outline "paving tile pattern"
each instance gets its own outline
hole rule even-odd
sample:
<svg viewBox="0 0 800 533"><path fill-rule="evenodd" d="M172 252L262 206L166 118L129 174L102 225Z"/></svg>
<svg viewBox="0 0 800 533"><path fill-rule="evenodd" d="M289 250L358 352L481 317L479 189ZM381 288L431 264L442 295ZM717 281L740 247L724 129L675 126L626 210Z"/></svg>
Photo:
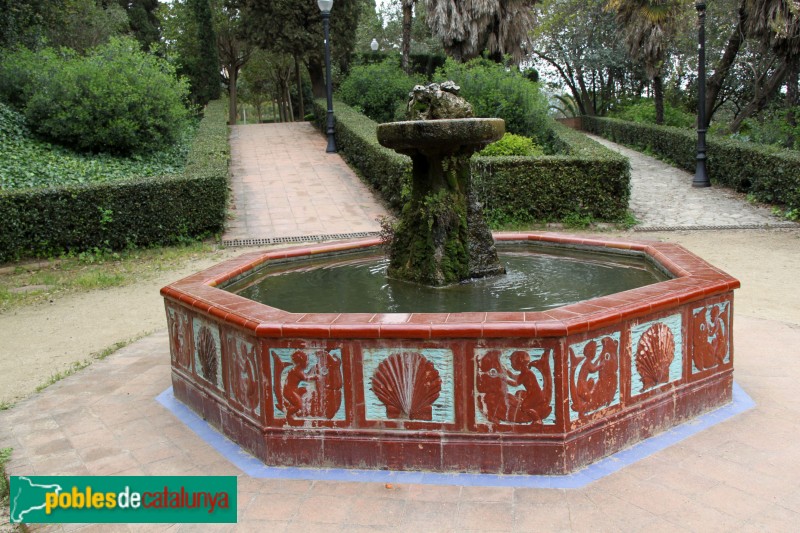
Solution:
<svg viewBox="0 0 800 533"><path fill-rule="evenodd" d="M631 192L630 207L639 223L635 229L639 231L674 229L693 229L769 227L796 227L797 225L774 216L769 209L747 203L743 196L723 187L695 188L691 186L693 175L648 156L594 135L588 135L594 140L627 157L631 164Z"/></svg>
<svg viewBox="0 0 800 533"><path fill-rule="evenodd" d="M231 135L231 209L223 241L285 237L324 235L379 231L380 227L375 218L389 214L374 194L345 163L339 155L325 153L326 139L308 122L283 124L259 124L234 126Z"/></svg>
<svg viewBox="0 0 800 533"><path fill-rule="evenodd" d="M203 526L202 531L267 531L271 532L390 531L410 532L517 531L793 531L800 518L800 405L796 392L800 369L794 348L800 343L800 328L778 322L736 317L736 378L758 406L579 490L483 487L338 482L289 479L254 479L244 475L158 403L154 398L171 384L167 332L156 333L129 346L9 410L0 413L0 447L14 447L9 475L203 475L239 475L238 525ZM86 526L66 524L40 528L49 531L195 531L198 525L146 525Z"/></svg>

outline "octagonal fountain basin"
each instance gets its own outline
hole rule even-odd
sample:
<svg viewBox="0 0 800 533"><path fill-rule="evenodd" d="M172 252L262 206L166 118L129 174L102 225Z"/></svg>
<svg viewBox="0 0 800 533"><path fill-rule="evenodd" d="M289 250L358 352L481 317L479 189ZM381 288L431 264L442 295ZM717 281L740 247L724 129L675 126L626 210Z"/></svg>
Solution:
<svg viewBox="0 0 800 533"><path fill-rule="evenodd" d="M476 298L477 310L417 307L418 296L395 297L397 283L384 280L378 284L393 296L376 307L351 307L351 293L363 293L360 303L374 304L369 286L350 281L331 282L326 276L343 263L363 267L369 255L379 253L379 239L249 253L162 288L168 320L174 394L218 430L269 465L538 474L566 474L729 401L732 396L733 350L732 338L733 292L740 282L677 245L574 237L561 234L495 233L501 257L540 257L544 247L561 256L565 250L578 252L564 261L581 264L569 283L540 272L538 282L514 286L509 300L492 290ZM251 291L259 278L278 278L278 286L260 288L255 292L281 294L270 306L225 290ZM615 284L628 270L643 276L634 289ZM574 303L564 294L568 287L590 286ZM477 281L435 291L462 291L481 287L486 280ZM621 263L607 278L580 268L610 269L609 262ZM311 303L327 300L341 306L312 308ZM532 303L536 292L548 293L545 303ZM321 271L324 279L316 288L310 280ZM303 292L320 297L301 300Z"/></svg>

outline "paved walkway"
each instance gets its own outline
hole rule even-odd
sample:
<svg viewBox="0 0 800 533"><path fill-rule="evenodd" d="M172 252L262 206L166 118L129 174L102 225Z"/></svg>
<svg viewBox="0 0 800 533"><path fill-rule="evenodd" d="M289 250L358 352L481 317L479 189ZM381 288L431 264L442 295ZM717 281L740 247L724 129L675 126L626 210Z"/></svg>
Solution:
<svg viewBox="0 0 800 533"><path fill-rule="evenodd" d="M312 241L363 236L381 230L376 218L388 214L374 194L344 162L339 155L325 153L326 140L308 121L299 123L240 125L232 128L231 143L232 160L231 169L231 216L222 240L228 245L245 244L260 245L291 241Z"/></svg>
<svg viewBox="0 0 800 533"><path fill-rule="evenodd" d="M202 531L326 532L339 531L463 532L468 531L626 531L795 531L800 518L800 405L796 391L800 376L795 347L800 343L800 330L796 325L736 316L736 380L757 403L756 407L580 489L539 489L401 484L359 483L289 479L254 479L242 473L159 404L154 398L171 385L167 332L152 335L0 414L0 447L14 447L9 475L239 475L238 526L202 527ZM198 526L121 526L89 526L80 531L194 531ZM80 526L66 525L48 529L70 531Z"/></svg>
<svg viewBox="0 0 800 533"><path fill-rule="evenodd" d="M359 237L380 232L377 218L388 214L378 197L346 164L339 155L325 153L326 140L309 122L282 124L265 124L234 126L231 137L232 162L231 169L231 216L222 240L225 245L264 245L286 242L304 242ZM722 187L699 189L691 187L691 175L655 159L598 137L590 137L629 158L631 162L632 191L630 206L639 223L635 231L741 228L792 227L797 225L774 216L768 209L748 204L741 195Z"/></svg>
<svg viewBox="0 0 800 533"><path fill-rule="evenodd" d="M631 194L630 207L639 223L634 229L638 231L658 231L680 229L717 229L779 227L796 227L797 225L774 216L769 209L751 204L745 201L743 196L723 187L695 188L691 186L693 175L648 156L594 135L588 135L594 140L627 157L631 163Z"/></svg>

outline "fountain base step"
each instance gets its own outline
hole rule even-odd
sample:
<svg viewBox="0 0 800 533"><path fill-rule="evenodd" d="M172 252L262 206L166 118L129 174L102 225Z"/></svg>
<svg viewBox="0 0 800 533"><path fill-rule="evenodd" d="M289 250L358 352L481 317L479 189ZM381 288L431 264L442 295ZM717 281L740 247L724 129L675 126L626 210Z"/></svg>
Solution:
<svg viewBox="0 0 800 533"><path fill-rule="evenodd" d="M570 435L511 433L469 433L444 431L285 427L264 429L253 424L228 407L224 400L211 393L197 389L191 382L177 373L173 373L173 388L175 397L190 407L222 433L268 465L281 466L331 467L448 472L474 472L504 474L559 475L570 474L594 462L727 403L732 399L732 373L714 376L699 383L677 389L584 427Z"/></svg>

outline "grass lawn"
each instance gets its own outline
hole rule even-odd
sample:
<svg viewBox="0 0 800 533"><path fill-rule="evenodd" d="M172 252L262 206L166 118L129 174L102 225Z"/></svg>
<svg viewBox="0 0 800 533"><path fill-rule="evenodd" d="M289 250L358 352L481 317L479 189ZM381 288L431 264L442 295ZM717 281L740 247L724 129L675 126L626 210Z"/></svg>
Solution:
<svg viewBox="0 0 800 533"><path fill-rule="evenodd" d="M47 261L6 265L0 269L0 313L17 307L48 300L57 295L128 285L164 271L176 269L189 260L211 255L219 251L219 246L209 242L193 242L186 245L133 250L116 253L84 254Z"/></svg>

